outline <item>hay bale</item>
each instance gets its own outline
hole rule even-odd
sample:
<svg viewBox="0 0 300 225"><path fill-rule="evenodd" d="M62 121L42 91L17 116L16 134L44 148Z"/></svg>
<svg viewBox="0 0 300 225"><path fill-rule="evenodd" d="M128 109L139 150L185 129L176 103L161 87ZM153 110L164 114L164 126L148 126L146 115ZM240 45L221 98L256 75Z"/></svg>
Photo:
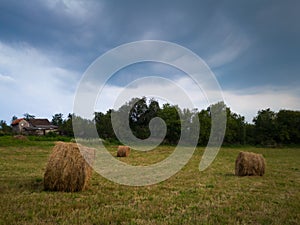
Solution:
<svg viewBox="0 0 300 225"><path fill-rule="evenodd" d="M72 192L81 191L86 189L92 174L92 167L89 165L92 165L94 160L95 154L95 149L86 147L75 143L71 143L57 142L53 149L52 153L49 159L44 176L44 186L45 190L55 191L59 191Z"/></svg>
<svg viewBox="0 0 300 225"><path fill-rule="evenodd" d="M28 138L26 136L22 135L14 135L13 138L17 140L26 141L28 141Z"/></svg>
<svg viewBox="0 0 300 225"><path fill-rule="evenodd" d="M265 161L262 155L250 152L240 152L236 160L235 165L235 175L240 176L263 176L265 172Z"/></svg>
<svg viewBox="0 0 300 225"><path fill-rule="evenodd" d="M130 150L131 149L127 146L118 146L117 157L125 157L129 156Z"/></svg>

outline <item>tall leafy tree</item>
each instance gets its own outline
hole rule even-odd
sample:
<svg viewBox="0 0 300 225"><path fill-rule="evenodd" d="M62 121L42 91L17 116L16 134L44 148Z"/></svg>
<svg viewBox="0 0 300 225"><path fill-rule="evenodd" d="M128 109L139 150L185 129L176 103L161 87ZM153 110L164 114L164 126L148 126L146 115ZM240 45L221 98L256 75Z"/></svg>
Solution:
<svg viewBox="0 0 300 225"><path fill-rule="evenodd" d="M265 145L269 145L271 146L276 144L276 124L276 113L272 111L271 111L269 107L268 109L258 111L258 114L253 120L255 127L256 143L259 144Z"/></svg>
<svg viewBox="0 0 300 225"><path fill-rule="evenodd" d="M226 125L226 110L227 108L224 102L221 101L211 105L208 109L211 117L211 132L210 138L211 144L218 144L223 142L224 135L226 130L225 131Z"/></svg>
<svg viewBox="0 0 300 225"><path fill-rule="evenodd" d="M286 144L291 143L300 143L300 111L284 110L280 110L277 114L276 118L277 132L277 141L280 143Z"/></svg>
<svg viewBox="0 0 300 225"><path fill-rule="evenodd" d="M105 114L101 112L95 112L94 119L99 137L103 139L110 140L116 140L115 132L114 132L111 121L111 114L113 110L109 109Z"/></svg>
<svg viewBox="0 0 300 225"><path fill-rule="evenodd" d="M75 115L70 113L69 112L68 116L63 122L60 128L60 130L61 134L72 137L74 137L73 126L72 124L72 120Z"/></svg>
<svg viewBox="0 0 300 225"><path fill-rule="evenodd" d="M149 111L146 98L144 97L142 98L132 99L129 103L129 107L131 108L129 116L129 121L130 127L134 135L139 138L142 139L149 137L150 133L148 126L149 122L149 118L150 119L148 115Z"/></svg>
<svg viewBox="0 0 300 225"><path fill-rule="evenodd" d="M63 115L62 113L58 113L52 116L52 120L51 122L52 124L60 127L63 123Z"/></svg>
<svg viewBox="0 0 300 225"><path fill-rule="evenodd" d="M12 128L8 125L7 125L6 121L2 120L0 120L0 130L2 134L10 134L12 132Z"/></svg>
<svg viewBox="0 0 300 225"><path fill-rule="evenodd" d="M224 140L225 143L230 144L245 144L246 139L246 135L245 118L242 116L232 112L230 109L231 108L226 108L227 116L226 132Z"/></svg>
<svg viewBox="0 0 300 225"><path fill-rule="evenodd" d="M24 114L23 115L26 120L32 119L35 119L35 116L28 113L26 113Z"/></svg>
<svg viewBox="0 0 300 225"><path fill-rule="evenodd" d="M137 138L144 139L150 136L149 124L151 120L156 117L160 117L165 123L167 127L167 134L164 141L166 143L173 144L177 143L181 135L189 136L198 135L198 145L206 145L211 135L212 116L214 116L213 121L221 127L225 127L224 115L226 114L227 121L224 143L229 144L251 144L274 145L277 143L289 144L290 143L300 143L300 111L280 110L277 114L269 109L260 110L257 115L253 120L254 124L246 123L244 117L231 111L224 102L220 102L213 104L205 110L204 109L199 112L197 110L181 109L175 105L165 104L160 108L159 103L153 99L150 99L147 105L147 100L144 96L143 98L134 98L122 106L117 111L109 110L105 113L95 113L94 120L96 124L98 132L101 138L116 140L116 136L111 123L112 113L117 113L119 116L116 121L116 133L122 133L124 138L130 132L132 132ZM200 133L196 132L195 127L197 120L200 122ZM216 129L213 136L220 137L222 130ZM124 123L124 118L128 118L127 122L132 130L128 131L128 127ZM67 126L69 119L64 122L64 126Z"/></svg>
<svg viewBox="0 0 300 225"><path fill-rule="evenodd" d="M14 115L11 120L12 123L14 120L18 119L18 117Z"/></svg>
<svg viewBox="0 0 300 225"><path fill-rule="evenodd" d="M245 128L245 144L252 145L254 145L256 142L255 127L255 125L254 124L246 123L244 124Z"/></svg>
<svg viewBox="0 0 300 225"><path fill-rule="evenodd" d="M173 144L177 144L179 140L181 133L181 123L179 114L181 111L177 105L173 106L167 103L165 104L164 104L161 110L158 115L163 119L166 124L167 128L167 132L165 141L168 143Z"/></svg>
<svg viewBox="0 0 300 225"><path fill-rule="evenodd" d="M207 145L209 139L211 127L211 119L210 115L209 110L204 110L203 108L198 114L199 121L200 125L200 130L198 144L201 145Z"/></svg>
<svg viewBox="0 0 300 225"><path fill-rule="evenodd" d="M85 119L79 116L73 115L72 116L72 126L75 131L77 131L76 136L77 137L87 139L99 138L97 132L95 132L95 125L93 120Z"/></svg>

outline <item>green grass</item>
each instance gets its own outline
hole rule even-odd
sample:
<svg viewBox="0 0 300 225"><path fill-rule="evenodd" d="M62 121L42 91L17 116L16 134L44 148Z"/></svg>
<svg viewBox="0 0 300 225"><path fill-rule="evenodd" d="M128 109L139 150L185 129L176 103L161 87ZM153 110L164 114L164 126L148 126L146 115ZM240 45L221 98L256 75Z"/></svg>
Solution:
<svg viewBox="0 0 300 225"><path fill-rule="evenodd" d="M14 136L10 136L6 135L8 136L0 136L0 147L25 147L30 147L34 146L41 147L47 147L54 146L54 142L57 141L62 141L66 142L71 141L71 138L70 137L58 136L54 137L42 136L26 136L26 140L19 140L13 137Z"/></svg>
<svg viewBox="0 0 300 225"><path fill-rule="evenodd" d="M300 218L300 148L268 149L248 147L244 148L222 148L212 165L203 172L199 172L198 167L204 148L197 148L191 160L182 170L169 179L158 184L144 187L134 187L119 185L107 180L96 173L93 174L90 190L78 193L47 192L43 191L43 176L49 154L53 145L52 141L27 141L30 143L23 144L8 138L4 141L1 136L0 141L0 224L299 224ZM258 152L263 154L267 163L266 174L262 177L234 177L234 162L239 150ZM132 151L130 157L120 159L132 165L140 164L145 165L160 161L169 155L174 148L163 146L153 151L145 152ZM109 150L115 155L116 147L110 145Z"/></svg>

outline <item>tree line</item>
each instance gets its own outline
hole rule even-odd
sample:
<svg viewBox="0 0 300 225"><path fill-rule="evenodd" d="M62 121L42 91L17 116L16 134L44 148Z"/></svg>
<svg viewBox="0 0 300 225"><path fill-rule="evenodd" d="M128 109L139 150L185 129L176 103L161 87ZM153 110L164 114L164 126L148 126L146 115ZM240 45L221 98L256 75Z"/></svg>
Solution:
<svg viewBox="0 0 300 225"><path fill-rule="evenodd" d="M140 139L146 139L151 135L149 127L149 123L153 118L158 117L162 119L165 123L167 128L166 135L163 141L164 144L177 144L180 138L182 132L189 132L189 135L198 135L198 145L205 146L209 140L211 128L212 109L217 108L226 112L227 122L223 145L258 145L274 147L278 145L296 144L300 144L300 111L286 110L282 110L275 112L269 109L259 110L252 123L246 123L244 116L235 113L222 102L214 104L200 111L197 109L180 109L177 105L163 104L161 108L159 104L155 99L148 99L144 97L142 98L134 98L120 107L118 110L109 109L106 113L100 112L95 112L92 120L82 118L71 113L64 119L61 113L53 115L51 123L58 126L59 134L72 137L74 136L73 129L73 123L77 124L81 131L78 135L84 138L100 138L110 142L119 142L115 132L132 132L134 136ZM123 125L119 123L116 131L114 131L111 119L114 112L128 117L130 130L122 130ZM0 134L11 134L11 128L5 121L0 120ZM200 124L200 134L193 132L193 128L197 119ZM29 114L24 114L24 118L34 118L34 116ZM97 134L93 133L91 128L96 126ZM181 126L184 126L183 130Z"/></svg>

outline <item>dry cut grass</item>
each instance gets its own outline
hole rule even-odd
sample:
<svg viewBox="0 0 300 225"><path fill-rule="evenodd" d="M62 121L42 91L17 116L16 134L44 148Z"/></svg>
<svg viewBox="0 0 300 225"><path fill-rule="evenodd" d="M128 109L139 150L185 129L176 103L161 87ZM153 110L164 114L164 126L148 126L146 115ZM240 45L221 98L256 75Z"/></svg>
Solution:
<svg viewBox="0 0 300 225"><path fill-rule="evenodd" d="M203 153L203 148L198 148L189 163L179 172L169 179L158 184L144 187L130 187L116 184L107 180L96 173L92 176L90 188L86 191L73 193L59 192L49 192L43 190L43 177L52 146L47 145L43 147L41 142L39 146L13 147L15 146L0 147L0 224L299 224L300 218L300 169L299 165L300 157L300 149L271 149L249 148L240 149L228 148L222 149L213 163L208 169L200 173L198 169L199 162ZM240 150L263 154L267 164L265 176L235 177L235 160ZM173 147L160 147L156 150L147 152L132 152L129 157L121 158L115 158L130 164L150 164L165 158L173 151ZM115 157L116 149L113 145L110 150Z"/></svg>

